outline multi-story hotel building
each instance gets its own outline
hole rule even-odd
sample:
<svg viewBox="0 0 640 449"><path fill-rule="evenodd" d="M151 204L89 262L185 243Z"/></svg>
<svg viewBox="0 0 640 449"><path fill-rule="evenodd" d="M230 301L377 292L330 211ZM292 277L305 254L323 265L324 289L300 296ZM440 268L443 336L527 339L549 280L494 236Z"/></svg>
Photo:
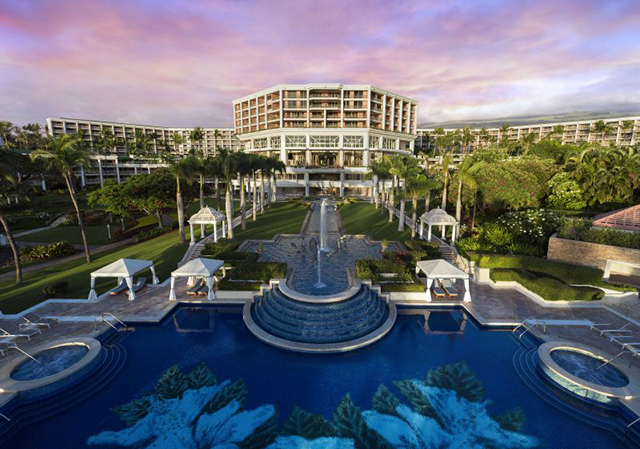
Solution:
<svg viewBox="0 0 640 449"><path fill-rule="evenodd" d="M585 143L597 143L605 146L612 144L622 146L634 145L640 142L640 117L635 116L601 120L608 125L608 131L603 134L596 129L595 124L600 119L514 126L510 126L505 132L499 127L481 129L475 128L471 130L474 136L473 148L506 139L511 142L518 141L532 133L534 137L534 142L552 138L565 144L579 145ZM427 150L433 147L436 128L419 128L417 132L416 147L421 150ZM448 134L457 131L461 128L447 128L443 130Z"/></svg>
<svg viewBox="0 0 640 449"><path fill-rule="evenodd" d="M417 119L417 101L368 85L319 84L279 85L246 96L233 101L233 108L236 134L242 143L244 151L280 158L286 166L286 175L277 181L277 195L282 196L308 196L323 192L339 195L370 195L371 182L364 179L370 163L385 154L412 154L416 137Z"/></svg>
<svg viewBox="0 0 640 449"><path fill-rule="evenodd" d="M150 172L163 164L158 163L130 160L126 145L134 146L141 135L146 135L148 149L149 153L157 153L167 149L176 154L187 154L193 149L208 155L215 155L218 150L237 151L242 145L236 137L233 128L203 128L203 140L199 142L192 142L190 136L194 128L174 128L91 120L84 120L68 118L46 118L46 126L48 134L55 137L61 134L68 134L79 135L96 151L95 165L90 168L81 170L79 174L82 185L102 184L105 179L112 179L120 182L123 178L140 173ZM108 149L99 144L106 131L112 137L113 147ZM175 144L174 135L181 135L180 144Z"/></svg>

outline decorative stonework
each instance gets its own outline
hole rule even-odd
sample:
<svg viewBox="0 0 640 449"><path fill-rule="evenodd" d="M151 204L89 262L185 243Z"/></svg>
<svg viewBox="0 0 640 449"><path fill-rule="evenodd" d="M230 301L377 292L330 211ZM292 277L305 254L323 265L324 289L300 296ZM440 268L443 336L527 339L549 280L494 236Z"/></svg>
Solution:
<svg viewBox="0 0 640 449"><path fill-rule="evenodd" d="M547 256L549 260L594 267L605 270L607 260L612 260L634 264L640 264L640 250L599 244L566 239L562 239L557 237L551 237L549 244Z"/></svg>

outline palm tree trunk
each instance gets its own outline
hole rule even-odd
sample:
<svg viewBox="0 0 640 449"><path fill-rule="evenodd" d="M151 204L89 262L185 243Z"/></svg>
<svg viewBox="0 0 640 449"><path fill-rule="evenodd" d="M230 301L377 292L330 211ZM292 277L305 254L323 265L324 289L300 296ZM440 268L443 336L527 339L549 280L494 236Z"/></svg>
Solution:
<svg viewBox="0 0 640 449"><path fill-rule="evenodd" d="M265 193L264 174L264 172L261 172L261 179L260 200L260 214L264 214Z"/></svg>
<svg viewBox="0 0 640 449"><path fill-rule="evenodd" d="M227 234L229 239L233 239L233 227L232 223L233 219L232 194L231 189L231 180L228 178L227 183L225 201L227 220L228 232Z"/></svg>
<svg viewBox="0 0 640 449"><path fill-rule="evenodd" d="M272 197L273 193L272 186L272 174L269 174L268 183L268 204L267 202L268 208L271 208L272 204Z"/></svg>
<svg viewBox="0 0 640 449"><path fill-rule="evenodd" d="M4 215L0 213L0 221L5 231L6 236L10 246L13 253L15 268L16 278L15 285L22 285L22 270L20 260L19 250L14 239L9 227L8 221L5 219Z"/></svg>
<svg viewBox="0 0 640 449"><path fill-rule="evenodd" d="M378 209L379 205L378 196L378 176L374 174L372 185L372 200L375 204L375 208Z"/></svg>
<svg viewBox="0 0 640 449"><path fill-rule="evenodd" d="M430 207L430 203L431 191L428 191L425 198L425 212L428 212Z"/></svg>
<svg viewBox="0 0 640 449"><path fill-rule="evenodd" d="M200 185L199 198L200 206L201 210L205 206L204 199L204 176L202 175L200 175Z"/></svg>
<svg viewBox="0 0 640 449"><path fill-rule="evenodd" d="M180 188L180 179L176 178L177 185L176 196L176 202L178 218L179 230L179 241L182 245L186 240L185 236L184 217L184 206Z"/></svg>
<svg viewBox="0 0 640 449"><path fill-rule="evenodd" d="M474 193L473 204L473 210L471 224L471 232L473 232L475 224L476 206L476 193Z"/></svg>
<svg viewBox="0 0 640 449"><path fill-rule="evenodd" d="M67 185L72 202L76 211L78 222L80 229L87 263L91 263L91 257L88 245L84 224L78 204L70 173L64 176Z"/></svg>
<svg viewBox="0 0 640 449"><path fill-rule="evenodd" d="M240 192L241 214L241 229L244 230L246 229L246 199L245 184L245 180L244 176L240 176Z"/></svg>
<svg viewBox="0 0 640 449"><path fill-rule="evenodd" d="M400 201L400 215L399 219L398 230L399 232L403 232L405 227L405 215L406 201L403 197Z"/></svg>
<svg viewBox="0 0 640 449"><path fill-rule="evenodd" d="M386 199L387 201L386 194L386 189L384 183L381 191L382 198L381 203L381 215L383 215L384 216L386 204Z"/></svg>
<svg viewBox="0 0 640 449"><path fill-rule="evenodd" d="M445 173L444 184L443 188L442 201L441 208L446 211L447 193L448 175L446 174Z"/></svg>
<svg viewBox="0 0 640 449"><path fill-rule="evenodd" d="M164 227L163 224L162 219L162 215L160 211L159 211L155 213L156 218L158 221L158 228L161 229Z"/></svg>
<svg viewBox="0 0 640 449"><path fill-rule="evenodd" d="M461 219L462 197L462 181L463 180L459 179L458 186L457 198L456 203L456 220L457 220L459 224Z"/></svg>
<svg viewBox="0 0 640 449"><path fill-rule="evenodd" d="M252 178L253 176L252 195L253 204L252 217L252 221L256 222L257 216L257 178L256 171L253 171Z"/></svg>
<svg viewBox="0 0 640 449"><path fill-rule="evenodd" d="M221 197L219 187L219 180L218 176L215 176L215 180L216 200L216 204L217 210L220 210L221 206Z"/></svg>
<svg viewBox="0 0 640 449"><path fill-rule="evenodd" d="M392 186L390 190L389 197L390 208L389 209L389 216L388 221L389 223L393 222L393 218L394 214L393 212L395 208L395 175L392 181Z"/></svg>
<svg viewBox="0 0 640 449"><path fill-rule="evenodd" d="M412 198L412 219L413 225L411 231L411 236L412 240L415 239L417 230L417 213L418 199L415 195Z"/></svg>

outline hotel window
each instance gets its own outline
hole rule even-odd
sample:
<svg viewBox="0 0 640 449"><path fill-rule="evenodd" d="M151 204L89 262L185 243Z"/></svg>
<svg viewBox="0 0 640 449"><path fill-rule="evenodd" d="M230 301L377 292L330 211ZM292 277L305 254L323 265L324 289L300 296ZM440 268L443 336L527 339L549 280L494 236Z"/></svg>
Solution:
<svg viewBox="0 0 640 449"><path fill-rule="evenodd" d="M287 149L288 148L305 148L306 146L306 136L297 136L293 135L295 136L286 136L286 140L285 140Z"/></svg>
<svg viewBox="0 0 640 449"><path fill-rule="evenodd" d="M396 149L396 140L391 138L385 138L387 137L383 138L383 148L386 149L392 149L390 150Z"/></svg>
<svg viewBox="0 0 640 449"><path fill-rule="evenodd" d="M259 139L254 139L253 144L253 148L256 149L262 149L267 147L267 139L265 138L261 138Z"/></svg>
<svg viewBox="0 0 640 449"><path fill-rule="evenodd" d="M364 140L363 136L344 136L344 147L347 148L363 148L364 144Z"/></svg>
<svg viewBox="0 0 640 449"><path fill-rule="evenodd" d="M377 136L369 136L369 148L379 148L379 143L380 145L379 139L381 139Z"/></svg>
<svg viewBox="0 0 640 449"><path fill-rule="evenodd" d="M280 148L281 146L281 137L279 136L275 136L277 137L272 137L270 138L271 148Z"/></svg>
<svg viewBox="0 0 640 449"><path fill-rule="evenodd" d="M339 145L339 136L310 136L311 141L310 142L310 147L319 148L337 148Z"/></svg>

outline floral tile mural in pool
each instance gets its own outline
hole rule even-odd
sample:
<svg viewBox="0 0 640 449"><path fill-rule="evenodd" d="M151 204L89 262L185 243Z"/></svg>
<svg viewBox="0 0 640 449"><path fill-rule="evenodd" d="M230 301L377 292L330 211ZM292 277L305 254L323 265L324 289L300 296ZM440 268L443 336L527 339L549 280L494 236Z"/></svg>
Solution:
<svg viewBox="0 0 640 449"><path fill-rule="evenodd" d="M278 428L277 407L268 404L249 411L244 408L247 391L242 380L217 382L215 375L203 364L186 374L174 366L164 373L151 392L113 410L129 426L123 430L102 432L87 439L88 445L109 445L153 449L167 448L204 449L308 449L475 448L530 448L538 446L538 440L521 432L525 416L520 408L498 415L489 414L483 385L463 361L430 370L423 380L414 379L397 381L393 385L407 401L403 402L386 386L381 384L372 399L372 409L363 411L346 395L334 411L331 420L296 407Z"/></svg>

